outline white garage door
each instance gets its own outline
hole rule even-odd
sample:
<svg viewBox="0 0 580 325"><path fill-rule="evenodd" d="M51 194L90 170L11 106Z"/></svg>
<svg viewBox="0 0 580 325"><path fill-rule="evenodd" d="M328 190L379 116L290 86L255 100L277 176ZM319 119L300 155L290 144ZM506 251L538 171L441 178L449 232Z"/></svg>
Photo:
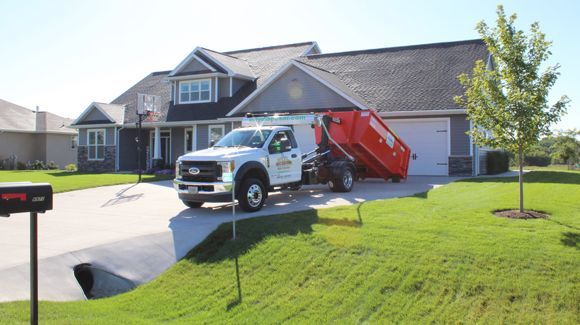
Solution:
<svg viewBox="0 0 580 325"><path fill-rule="evenodd" d="M448 141L449 132L447 119L425 119L423 120L386 120L388 126L396 132L411 149L411 157L408 175L448 175Z"/></svg>
<svg viewBox="0 0 580 325"><path fill-rule="evenodd" d="M314 130L310 125L294 125L293 128L295 136L300 148L303 153L309 152L313 150L317 147Z"/></svg>

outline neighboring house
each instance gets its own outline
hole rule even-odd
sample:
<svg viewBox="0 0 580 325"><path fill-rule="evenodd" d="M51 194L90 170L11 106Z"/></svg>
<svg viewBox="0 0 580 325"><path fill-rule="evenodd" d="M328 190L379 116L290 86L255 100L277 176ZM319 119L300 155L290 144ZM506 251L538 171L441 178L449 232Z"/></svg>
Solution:
<svg viewBox="0 0 580 325"><path fill-rule="evenodd" d="M5 159L15 156L16 161L24 163L37 160L45 162L53 161L62 169L68 164L77 163L77 131L68 127L72 120L47 112L31 110L0 99L0 159Z"/></svg>
<svg viewBox="0 0 580 325"><path fill-rule="evenodd" d="M247 113L303 113L333 110L376 110L398 134L411 146L412 154L409 175L465 175L480 174L481 167L478 148L466 133L472 126L466 118L465 111L454 103L453 97L463 91L457 79L458 74L471 71L477 59L489 60L485 44L480 40L462 41L337 53L321 54L316 42L311 42L220 53L203 48L197 48L172 70L152 73L132 87L110 104L92 103L74 123L79 130L79 165L82 170L133 170L137 168L136 131L136 102L138 93L142 93L161 96L163 104L160 113L150 117L143 123L145 129L142 135L145 153L142 164L150 167L154 159L160 158L168 168L184 152L207 148L212 140L216 140L240 124L241 117ZM312 148L314 144L313 129L303 126L294 126L301 147Z"/></svg>

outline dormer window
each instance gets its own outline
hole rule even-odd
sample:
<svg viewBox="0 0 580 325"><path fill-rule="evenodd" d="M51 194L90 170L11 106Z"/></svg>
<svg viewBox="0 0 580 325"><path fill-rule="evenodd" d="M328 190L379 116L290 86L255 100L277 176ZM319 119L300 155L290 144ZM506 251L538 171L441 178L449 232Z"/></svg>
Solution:
<svg viewBox="0 0 580 325"><path fill-rule="evenodd" d="M180 104L197 103L201 103L210 102L211 94L210 79L200 79L202 80L182 81L179 82L179 100Z"/></svg>

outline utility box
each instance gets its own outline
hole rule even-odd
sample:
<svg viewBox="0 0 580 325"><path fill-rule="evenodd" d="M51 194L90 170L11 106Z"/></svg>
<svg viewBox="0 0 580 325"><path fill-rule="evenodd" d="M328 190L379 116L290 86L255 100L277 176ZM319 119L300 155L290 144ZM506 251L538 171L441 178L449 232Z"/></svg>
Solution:
<svg viewBox="0 0 580 325"><path fill-rule="evenodd" d="M51 185L47 183L0 183L0 216L8 216L13 213L32 212L41 213L53 209L53 193Z"/></svg>

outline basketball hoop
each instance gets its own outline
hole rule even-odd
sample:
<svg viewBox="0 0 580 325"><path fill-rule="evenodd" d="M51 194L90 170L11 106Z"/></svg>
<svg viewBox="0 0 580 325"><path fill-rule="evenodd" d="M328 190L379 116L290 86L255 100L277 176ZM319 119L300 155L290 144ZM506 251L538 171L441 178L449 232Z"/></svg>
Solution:
<svg viewBox="0 0 580 325"><path fill-rule="evenodd" d="M145 119L150 122L158 118L160 115L161 98L160 96L137 93L137 104L136 111L138 118L137 127L138 131L138 135L136 139L138 152L137 156L138 166L138 171L139 175L138 182L141 182L142 175L141 162L141 135L142 123Z"/></svg>

